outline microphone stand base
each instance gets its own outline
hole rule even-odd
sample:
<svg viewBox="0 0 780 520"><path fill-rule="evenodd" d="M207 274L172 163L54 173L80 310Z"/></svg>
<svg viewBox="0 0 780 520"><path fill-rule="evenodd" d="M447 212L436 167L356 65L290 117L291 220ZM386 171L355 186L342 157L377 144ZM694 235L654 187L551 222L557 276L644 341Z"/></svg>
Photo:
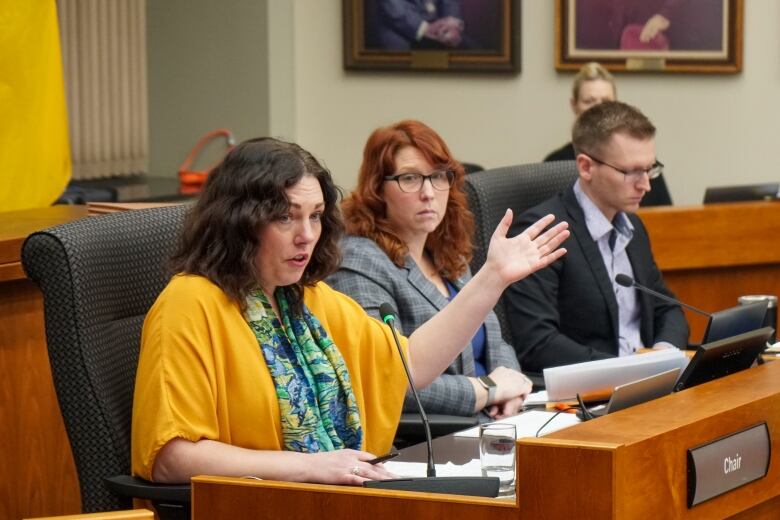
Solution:
<svg viewBox="0 0 780 520"><path fill-rule="evenodd" d="M370 480L363 483L365 488L411 491L434 493L453 494L496 498L499 494L499 479L495 477L474 477L437 477L407 478L384 480Z"/></svg>

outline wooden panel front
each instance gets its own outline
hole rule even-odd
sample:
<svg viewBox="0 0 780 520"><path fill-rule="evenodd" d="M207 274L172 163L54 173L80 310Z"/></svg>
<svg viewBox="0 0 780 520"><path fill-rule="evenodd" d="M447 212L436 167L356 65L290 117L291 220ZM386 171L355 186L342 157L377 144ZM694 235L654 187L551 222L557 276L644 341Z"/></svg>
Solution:
<svg viewBox="0 0 780 520"><path fill-rule="evenodd" d="M712 312L729 308L737 305L739 296L751 294L771 294L780 297L780 263L771 265L739 266L728 268L716 268L681 271L664 271L664 278L670 288L680 300L708 312ZM701 343L708 322L706 317L685 309L686 317L691 327L690 343Z"/></svg>
<svg viewBox="0 0 780 520"><path fill-rule="evenodd" d="M618 445L607 443L552 441L541 443L521 441L518 445L518 460L517 489L521 518L528 519L583 518L606 519L613 518L613 508L616 501L623 498L615 496L615 456Z"/></svg>
<svg viewBox="0 0 780 520"><path fill-rule="evenodd" d="M655 258L668 286L680 300L709 313L735 306L739 296L750 294L769 294L780 296L780 225L780 202L752 202L684 207L663 207L642 209L639 213L649 233ZM686 310L686 316L691 326L690 342L697 343L701 342L708 318Z"/></svg>
<svg viewBox="0 0 780 520"><path fill-rule="evenodd" d="M192 480L192 520L209 520L218 518L243 519L318 518L350 519L367 518L373 520L400 520L420 518L443 519L466 518L470 520L507 520L520 518L517 506L514 501L424 493L372 490L362 488L214 477L198 477Z"/></svg>
<svg viewBox="0 0 780 520"><path fill-rule="evenodd" d="M768 425L774 454L780 453L780 362L761 366L539 438L527 438L518 440L518 501L371 490L357 488L208 477L200 477L193 480L193 518L305 518L324 514L333 518L364 518L396 520L400 518L541 519L569 518L631 520L639 518L673 518L702 520L716 518L765 519L777 514L780 498L780 465L771 461L767 476L689 509L687 505L687 473L686 450L762 422Z"/></svg>
<svg viewBox="0 0 780 520"><path fill-rule="evenodd" d="M155 516L153 511L146 509L135 509L131 510L127 510L108 512L91 513L50 517L41 517L31 518L27 520L154 520Z"/></svg>
<svg viewBox="0 0 780 520"><path fill-rule="evenodd" d="M780 241L775 239L780 228L780 202L749 202L681 207L665 207L643 208L638 213L649 232L655 257L662 270L674 270L766 264L777 264L780 260Z"/></svg>
<svg viewBox="0 0 780 520"><path fill-rule="evenodd" d="M80 497L75 467L53 385L44 332L42 294L28 279L0 283L0 440L0 518L16 519L24 517L76 513L80 511Z"/></svg>
<svg viewBox="0 0 780 520"><path fill-rule="evenodd" d="M523 471L545 473L552 482L563 483L566 489L576 489L577 481L590 491L584 495L570 494L567 511L581 510L590 511L593 506L588 494L596 493L603 496L611 490L614 497L612 514L595 517L621 519L644 518L684 518L697 519L724 518L742 513L742 518L762 518L763 511L780 496L780 465L772 463L766 477L703 503L691 509L687 508L686 450L764 421L768 424L774 457L780 451L780 363L770 363L552 434L540 439L522 439L519 443L521 453L528 451L535 456L527 456L524 465L539 466ZM613 453L612 483L599 465L594 465L592 474L583 473L578 460L571 459L567 465L550 463L562 450L577 446L582 450L595 452L593 456L603 458L601 454L607 448Z"/></svg>
<svg viewBox="0 0 780 520"><path fill-rule="evenodd" d="M24 517L78 513L82 507L75 466L56 397L49 364L44 325L42 295L36 286L26 278L21 266L20 253L24 239L32 232L86 216L86 208L74 206L56 206L42 209L0 213L0 440L0 518L17 519Z"/></svg>

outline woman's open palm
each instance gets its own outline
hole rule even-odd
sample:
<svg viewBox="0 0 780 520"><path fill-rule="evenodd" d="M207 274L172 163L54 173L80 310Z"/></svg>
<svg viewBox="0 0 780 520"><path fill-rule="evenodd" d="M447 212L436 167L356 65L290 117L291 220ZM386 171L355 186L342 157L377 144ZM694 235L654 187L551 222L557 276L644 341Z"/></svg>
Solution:
<svg viewBox="0 0 780 520"><path fill-rule="evenodd" d="M486 265L501 277L506 286L523 278L534 272L549 265L567 252L564 248L559 248L560 244L569 236L568 223L562 222L544 231L554 220L554 215L548 215L541 218L522 233L510 239L506 236L513 219L512 212L509 208L492 235L487 256Z"/></svg>

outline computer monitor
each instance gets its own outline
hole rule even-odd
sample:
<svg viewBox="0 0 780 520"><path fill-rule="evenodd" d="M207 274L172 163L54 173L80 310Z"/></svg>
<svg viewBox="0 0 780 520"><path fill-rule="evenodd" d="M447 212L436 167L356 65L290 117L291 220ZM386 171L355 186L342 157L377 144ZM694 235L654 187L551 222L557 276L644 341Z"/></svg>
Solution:
<svg viewBox="0 0 780 520"><path fill-rule="evenodd" d="M767 301L762 301L744 305L740 305L720 311L711 314L708 324L703 337L702 344L709 343L761 328L764 323L768 305Z"/></svg>
<svg viewBox="0 0 780 520"><path fill-rule="evenodd" d="M761 184L743 185L733 186L711 187L706 188L704 198L704 204L713 203L750 201L761 200L777 200L780 193L780 183L763 183Z"/></svg>
<svg viewBox="0 0 780 520"><path fill-rule="evenodd" d="M675 385L675 391L679 391L749 368L765 348L767 341L773 332L772 327L765 327L760 329L744 333L700 346Z"/></svg>

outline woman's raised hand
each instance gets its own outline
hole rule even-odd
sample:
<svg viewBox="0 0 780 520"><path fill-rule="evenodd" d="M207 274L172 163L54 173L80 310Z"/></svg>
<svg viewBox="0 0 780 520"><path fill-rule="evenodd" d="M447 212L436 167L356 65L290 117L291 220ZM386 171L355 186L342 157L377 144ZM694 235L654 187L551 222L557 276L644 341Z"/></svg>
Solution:
<svg viewBox="0 0 780 520"><path fill-rule="evenodd" d="M567 250L558 247L569 236L568 223L562 222L544 231L556 218L551 214L541 218L522 233L509 239L507 234L513 219L512 211L508 209L493 234L489 246L486 262L484 267L490 269L493 274L499 277L501 284L505 287L550 264L564 255Z"/></svg>

